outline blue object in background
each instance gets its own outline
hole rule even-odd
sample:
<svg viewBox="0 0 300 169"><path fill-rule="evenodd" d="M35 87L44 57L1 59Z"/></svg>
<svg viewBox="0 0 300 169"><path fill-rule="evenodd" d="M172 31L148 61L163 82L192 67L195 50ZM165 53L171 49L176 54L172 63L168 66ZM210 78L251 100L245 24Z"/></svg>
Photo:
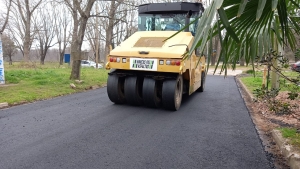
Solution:
<svg viewBox="0 0 300 169"><path fill-rule="evenodd" d="M3 54L2 41L0 36L0 84L5 84L4 65Z"/></svg>
<svg viewBox="0 0 300 169"><path fill-rule="evenodd" d="M5 83L4 74L4 68L0 68L0 84Z"/></svg>
<svg viewBox="0 0 300 169"><path fill-rule="evenodd" d="M64 54L64 63L70 63L70 54Z"/></svg>

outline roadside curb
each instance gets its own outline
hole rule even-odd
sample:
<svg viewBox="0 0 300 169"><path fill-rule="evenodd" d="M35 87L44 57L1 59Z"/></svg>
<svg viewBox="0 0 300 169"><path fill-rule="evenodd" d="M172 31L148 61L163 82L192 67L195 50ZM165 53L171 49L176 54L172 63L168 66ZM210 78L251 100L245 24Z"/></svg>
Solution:
<svg viewBox="0 0 300 169"><path fill-rule="evenodd" d="M8 103L6 102L2 102L4 103L0 103L0 109L3 108L9 107Z"/></svg>
<svg viewBox="0 0 300 169"><path fill-rule="evenodd" d="M300 155L295 152L294 151L293 147L289 144L288 143L288 139L283 138L283 137L280 131L275 129L273 130L272 131L272 136L274 139L276 143L279 147L282 153L287 160L289 165L291 168L292 169L300 169Z"/></svg>

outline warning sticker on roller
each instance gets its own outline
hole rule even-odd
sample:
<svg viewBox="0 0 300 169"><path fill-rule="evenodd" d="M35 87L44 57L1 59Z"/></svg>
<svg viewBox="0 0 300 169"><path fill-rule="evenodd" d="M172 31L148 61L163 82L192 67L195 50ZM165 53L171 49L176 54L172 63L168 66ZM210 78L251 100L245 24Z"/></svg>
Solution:
<svg viewBox="0 0 300 169"><path fill-rule="evenodd" d="M157 59L146 59L134 58L130 58L130 69L137 70L144 70L153 71L157 71Z"/></svg>

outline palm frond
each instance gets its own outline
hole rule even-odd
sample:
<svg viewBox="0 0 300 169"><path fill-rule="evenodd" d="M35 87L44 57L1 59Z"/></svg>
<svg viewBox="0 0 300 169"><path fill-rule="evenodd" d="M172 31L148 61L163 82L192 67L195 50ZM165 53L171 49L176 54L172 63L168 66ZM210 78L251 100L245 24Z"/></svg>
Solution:
<svg viewBox="0 0 300 169"><path fill-rule="evenodd" d="M202 54L208 41L212 38L209 34L211 32L213 36L219 36L222 48L220 52L220 56L217 65L219 64L222 58L223 63L222 68L225 72L231 63L233 69L235 68L235 64L241 57L245 57L246 64L253 63L256 59L260 59L278 44L282 46L289 44L292 49L296 49L296 40L294 36L295 33L300 34L300 17L297 16L300 0L225 0L214 0L211 5L207 8L199 22L197 31L195 37L195 41L191 48L190 55L197 47ZM213 19L218 11L218 18ZM276 43L271 43L272 41L276 41ZM214 25L212 22L215 20Z"/></svg>

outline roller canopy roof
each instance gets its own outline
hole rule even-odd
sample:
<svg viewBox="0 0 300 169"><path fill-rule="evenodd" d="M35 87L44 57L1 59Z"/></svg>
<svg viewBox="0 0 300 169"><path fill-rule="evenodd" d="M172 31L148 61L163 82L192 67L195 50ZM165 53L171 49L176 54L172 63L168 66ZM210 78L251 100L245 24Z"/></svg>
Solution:
<svg viewBox="0 0 300 169"><path fill-rule="evenodd" d="M146 4L140 5L138 9L139 13L140 14L144 14L167 13L184 13L189 11L190 10L193 12L198 12L201 10L203 11L204 9L201 3L195 3L181 2L178 2L174 3L156 3Z"/></svg>

